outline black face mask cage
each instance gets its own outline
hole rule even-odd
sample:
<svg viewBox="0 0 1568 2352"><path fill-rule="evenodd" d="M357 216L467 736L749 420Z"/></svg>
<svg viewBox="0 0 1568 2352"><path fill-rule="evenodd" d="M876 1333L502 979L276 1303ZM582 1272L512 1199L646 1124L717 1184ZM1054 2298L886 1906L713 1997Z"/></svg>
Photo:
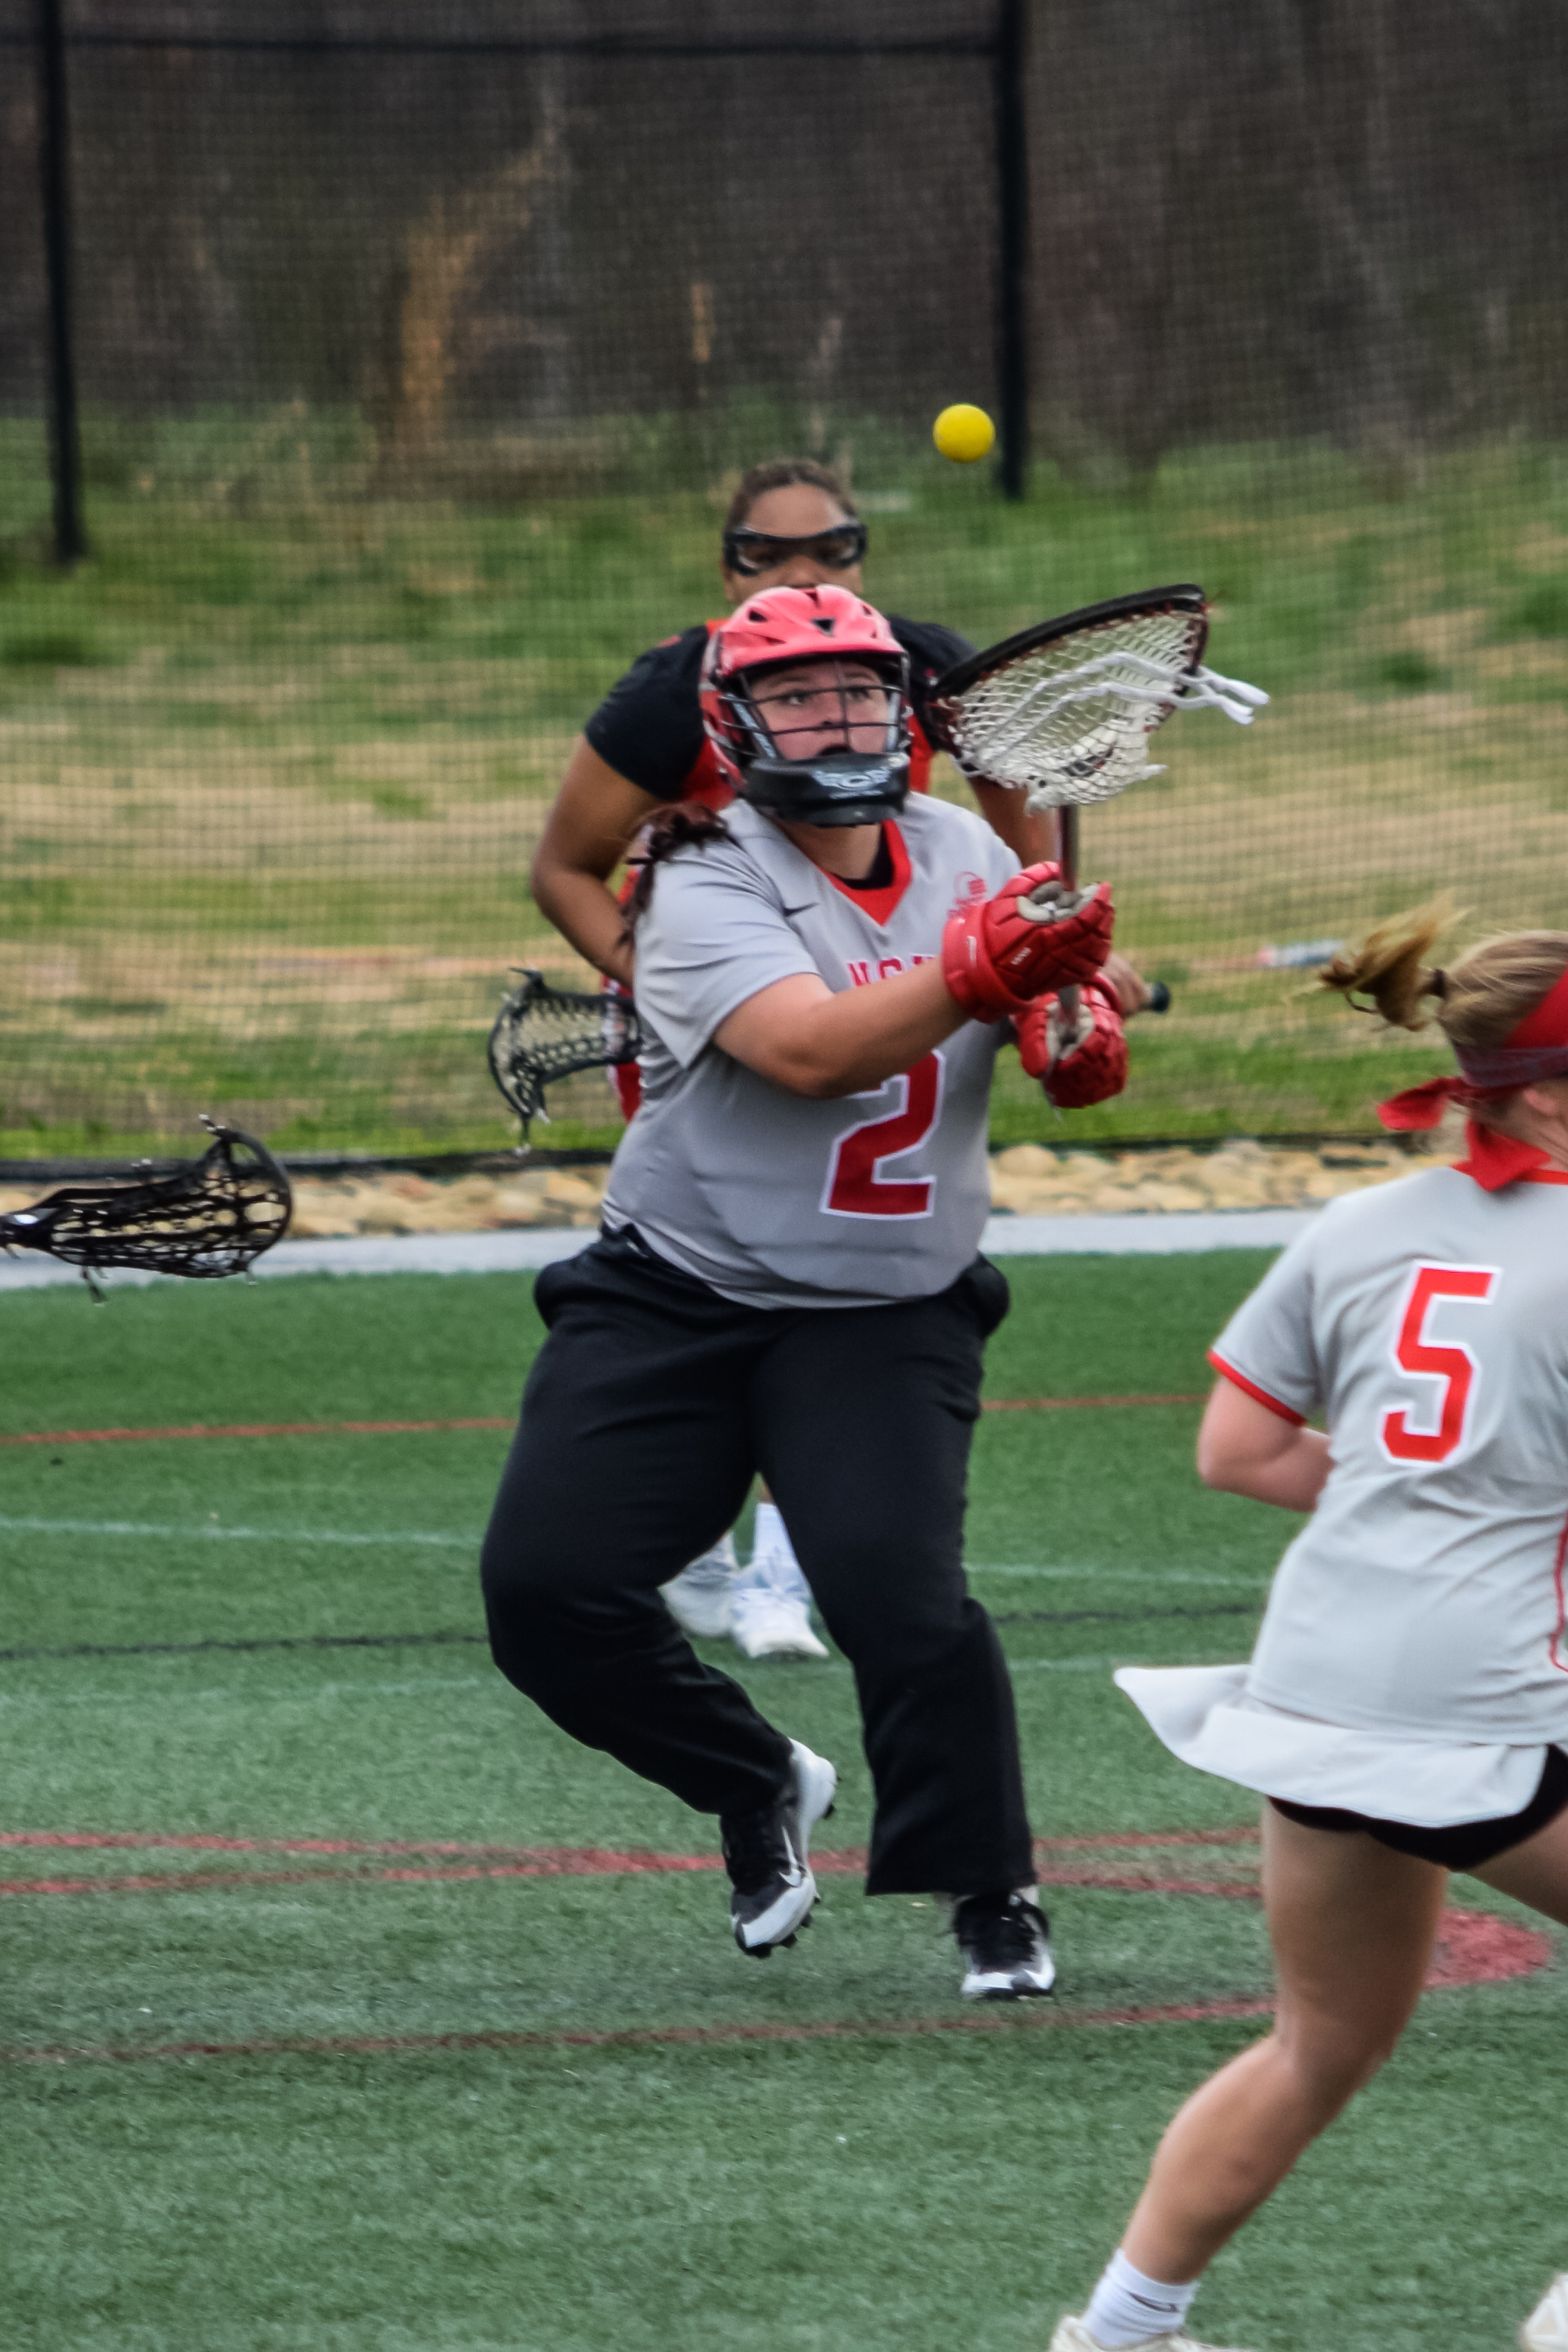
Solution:
<svg viewBox="0 0 1568 2352"><path fill-rule="evenodd" d="M754 578L786 565L794 556L803 554L832 570L849 570L862 561L869 540L865 525L857 520L811 534L791 537L765 532L743 525L727 529L721 541L725 570L738 577Z"/></svg>
<svg viewBox="0 0 1568 2352"><path fill-rule="evenodd" d="M830 751L847 755L851 750L851 729L860 731L873 722L853 718L847 697L865 681L845 681L841 664L834 661L831 683L825 677L818 691L837 691L841 740L805 753L794 751L790 738L802 733L821 734L824 722L819 718L790 729L765 716L769 706L755 699L755 688L770 675L767 668L744 673L722 690L738 740L746 746L742 765L760 758L776 764L809 767ZM906 658L894 663L886 657L855 656L857 663L874 669L892 703L879 746L873 758L907 761L910 750L911 712Z"/></svg>
<svg viewBox="0 0 1568 2352"><path fill-rule="evenodd" d="M878 824L899 813L908 792L911 721L906 661L880 656L848 656L873 670L893 698L879 750L870 753L849 749L848 730L854 722L845 701L840 701L845 732L842 742L791 755L788 742L795 729L775 730L753 698L752 689L758 677L791 665L769 665L742 675L718 691L729 740L729 754L739 772L741 796L773 817L825 827ZM833 663L830 688L845 698L856 683L842 680L841 664ZM823 732L820 718L810 731Z"/></svg>

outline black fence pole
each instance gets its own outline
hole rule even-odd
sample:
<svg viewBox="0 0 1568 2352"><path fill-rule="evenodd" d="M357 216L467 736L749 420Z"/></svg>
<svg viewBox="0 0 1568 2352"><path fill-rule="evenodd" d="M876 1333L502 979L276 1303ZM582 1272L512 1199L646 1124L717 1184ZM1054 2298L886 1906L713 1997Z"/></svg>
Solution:
<svg viewBox="0 0 1568 2352"><path fill-rule="evenodd" d="M39 62L39 154L46 267L48 296L49 413L55 559L62 566L71 566L88 551L82 513L80 442L72 329L68 100L61 0L37 0Z"/></svg>
<svg viewBox="0 0 1568 2352"><path fill-rule="evenodd" d="M993 55L994 110L998 229L997 280L999 438L998 478L1003 496L1015 500L1024 497L1029 457L1029 357L1027 282L1029 187L1025 72L1026 0L998 0Z"/></svg>

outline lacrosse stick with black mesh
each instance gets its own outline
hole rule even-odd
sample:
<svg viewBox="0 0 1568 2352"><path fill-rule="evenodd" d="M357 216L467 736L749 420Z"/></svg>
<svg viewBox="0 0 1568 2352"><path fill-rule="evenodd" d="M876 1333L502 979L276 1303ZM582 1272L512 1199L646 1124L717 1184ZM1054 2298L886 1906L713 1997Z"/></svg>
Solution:
<svg viewBox="0 0 1568 2352"><path fill-rule="evenodd" d="M631 997L614 985L595 992L555 990L537 969L523 971L520 986L507 997L491 1029L488 1043L489 1066L497 1086L521 1123L525 1146L532 1118L549 1119L544 1106L544 1089L552 1083L586 1070L619 1066L635 1060L643 1042L641 1024Z"/></svg>
<svg viewBox="0 0 1568 2352"><path fill-rule="evenodd" d="M287 1230L292 1208L291 1188L286 1171L258 1140L216 1121L203 1119L214 1139L201 1160L131 1172L126 1179L66 1186L25 1210L0 1217L0 1246L39 1251L80 1269L90 1286L97 1272L113 1267L208 1280L244 1272Z"/></svg>
<svg viewBox="0 0 1568 2352"><path fill-rule="evenodd" d="M1140 780L1164 772L1146 760L1149 735L1177 711L1210 708L1245 726L1270 698L1260 689L1202 667L1209 624L1203 591L1190 583L1124 596L1038 625L952 667L936 683L929 708L934 731L966 775L1023 791L1030 813L1055 812L1061 877L1072 888L1078 878L1078 810L1082 805L1112 799ZM1077 992L1061 992L1062 1027L1069 1042L1076 1033Z"/></svg>

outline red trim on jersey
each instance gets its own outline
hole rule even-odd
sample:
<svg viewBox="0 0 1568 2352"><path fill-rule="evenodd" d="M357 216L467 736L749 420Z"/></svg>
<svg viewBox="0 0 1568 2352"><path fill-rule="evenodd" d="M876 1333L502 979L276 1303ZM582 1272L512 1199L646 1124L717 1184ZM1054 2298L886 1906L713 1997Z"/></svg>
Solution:
<svg viewBox="0 0 1568 2352"><path fill-rule="evenodd" d="M1568 1171L1551 1166L1529 1173L1521 1179L1524 1182L1554 1185L1568 1185Z"/></svg>
<svg viewBox="0 0 1568 2352"><path fill-rule="evenodd" d="M1535 1181L1539 1171L1551 1169L1551 1162L1545 1152L1471 1118L1467 1123L1467 1157L1455 1163L1457 1171L1471 1178L1486 1192L1496 1192L1519 1180Z"/></svg>
<svg viewBox="0 0 1568 2352"><path fill-rule="evenodd" d="M912 863L898 824L889 818L882 828L890 853L894 870L892 882L877 889L859 888L829 873L824 877L852 904L863 909L874 923L885 927L908 887L912 878Z"/></svg>
<svg viewBox="0 0 1568 2352"><path fill-rule="evenodd" d="M1282 1403L1249 1380L1211 1349L1207 1353L1207 1361L1219 1373L1252 1400L1293 1426L1306 1426L1306 1416Z"/></svg>

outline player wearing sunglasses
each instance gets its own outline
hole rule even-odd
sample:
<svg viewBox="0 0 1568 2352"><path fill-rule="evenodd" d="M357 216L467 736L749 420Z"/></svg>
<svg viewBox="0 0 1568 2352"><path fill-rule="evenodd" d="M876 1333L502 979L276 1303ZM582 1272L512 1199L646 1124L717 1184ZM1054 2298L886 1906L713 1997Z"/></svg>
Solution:
<svg viewBox="0 0 1568 2352"><path fill-rule="evenodd" d="M698 696L702 663L716 620L671 636L639 658L593 714L573 751L534 860L532 882L539 908L585 957L609 977L629 984L632 955L624 940L622 908L608 885L641 830L662 806L690 798L722 807L732 796L704 735ZM841 586L859 594L868 533L832 472L810 459L780 459L756 466L741 480L728 510L720 544L726 608L773 587ZM974 649L947 627L888 616L909 665L912 713L910 785L915 792L927 789L932 752L922 709L938 676ZM1034 839L1019 794L979 782L973 787L983 815L1022 859L1045 851Z"/></svg>
<svg viewBox="0 0 1568 2352"><path fill-rule="evenodd" d="M695 625L644 653L600 704L573 751L532 865L533 894L545 915L608 980L629 987L633 971L622 907L609 884L644 826L666 805L687 800L722 808L734 795L704 730L699 696L702 667L717 620ZM845 488L829 469L807 458L760 463L742 478L726 518L721 544L722 581L728 609L774 587L840 587L858 594L868 534ZM824 1655L808 1619L809 1594L778 1511L766 1501L759 1507L753 1561L740 1572L730 1536L676 1580L665 1597L689 1632L733 1638L747 1654ZM887 616L908 668L910 790L926 792L933 756L926 700L939 676L975 649L949 627ZM1051 855L1051 840L1014 791L970 779L979 813L1024 865ZM1146 1004L1149 993L1132 969L1113 956L1105 972L1125 1015ZM630 1118L639 1101L640 1074L634 1064L614 1073L623 1109Z"/></svg>

